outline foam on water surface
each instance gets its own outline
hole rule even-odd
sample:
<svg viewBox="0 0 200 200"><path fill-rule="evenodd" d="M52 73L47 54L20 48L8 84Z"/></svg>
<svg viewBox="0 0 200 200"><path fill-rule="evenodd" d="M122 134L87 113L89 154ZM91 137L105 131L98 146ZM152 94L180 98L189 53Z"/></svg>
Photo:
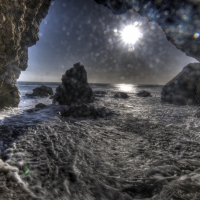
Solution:
<svg viewBox="0 0 200 200"><path fill-rule="evenodd" d="M0 182L3 186L2 191L3 197L13 199L41 199L45 200L62 199L77 200L84 199L103 199L107 200L122 199L171 199L175 196L181 194L183 199L187 197L194 198L194 194L198 197L198 181L200 165L198 161L200 146L197 138L199 125L199 120L192 116L198 107L192 106L173 106L169 104L162 104L160 100L161 87L135 87L134 91L130 91L128 99L119 99L113 98L114 92L122 90L117 86L99 85L93 88L108 91L104 98L98 98L94 105L99 107L104 106L114 111L116 115L102 119L83 119L63 118L58 113L66 106L51 105L51 100L47 98L29 99L23 98L19 108L6 110L0 113L3 117L0 128L0 148L1 152L0 173ZM26 113L27 109L32 108L39 102L46 103L48 107L34 113ZM140 98L135 95L141 89L151 92L152 98ZM190 187L189 193L185 188ZM30 173L25 173L28 168ZM10 191L11 196L7 195Z"/></svg>

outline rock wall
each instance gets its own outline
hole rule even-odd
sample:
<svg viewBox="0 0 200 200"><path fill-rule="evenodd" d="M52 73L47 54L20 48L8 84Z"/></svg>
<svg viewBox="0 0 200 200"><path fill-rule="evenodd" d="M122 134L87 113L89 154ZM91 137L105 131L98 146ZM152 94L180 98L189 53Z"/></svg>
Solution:
<svg viewBox="0 0 200 200"><path fill-rule="evenodd" d="M131 8L142 16L146 17L151 21L158 23L165 33L168 40L173 44L179 49L187 55L197 59L200 62L200 1L196 0L150 0L152 1L146 0L94 0L98 3L106 6L110 9L116 14L120 14L124 13Z"/></svg>
<svg viewBox="0 0 200 200"><path fill-rule="evenodd" d="M32 46L39 40L38 36L39 26L43 18L47 15L48 11L51 1L49 0L0 0L0 108L8 106L18 106L20 99L20 94L18 89L16 85L16 82L20 75L21 71L25 71L27 67L28 57L28 47Z"/></svg>

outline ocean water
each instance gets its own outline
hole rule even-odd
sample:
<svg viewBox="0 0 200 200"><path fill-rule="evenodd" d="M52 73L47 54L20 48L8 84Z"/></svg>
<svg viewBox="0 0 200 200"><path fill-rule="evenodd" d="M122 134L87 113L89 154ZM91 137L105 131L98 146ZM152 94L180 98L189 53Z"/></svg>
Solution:
<svg viewBox="0 0 200 200"><path fill-rule="evenodd" d="M103 98L99 98L94 104L107 107L115 111L123 113L130 113L134 117L143 119L147 119L153 122L161 123L168 126L172 125L189 129L199 129L200 125L199 119L195 118L194 115L198 108L198 106L179 106L161 102L161 96L162 86L156 85L144 85L122 84L90 84L91 88L95 91L96 90L102 90L107 92L107 95ZM38 103L44 103L48 105L52 105L52 100L48 98L28 98L24 95L27 93L31 93L34 88L43 85L47 86L52 87L54 93L57 86L58 88L59 83L50 83L28 82L18 82L18 86L20 90L21 94L21 100L18 108L14 109L6 110L0 114L0 122L2 123L6 121L5 118L6 118L24 113L25 110L32 108ZM113 98L114 92L120 91L128 93L129 98L125 100L117 99ZM152 94L152 98L141 98L136 96L137 91L138 92L142 90L145 90L150 92Z"/></svg>
<svg viewBox="0 0 200 200"><path fill-rule="evenodd" d="M94 91L107 91L106 97L97 97L93 104L97 107L105 107L113 111L114 115L104 118L93 119L89 118L75 118L71 117L65 118L60 116L59 112L68 107L53 104L50 98L27 98L24 94L29 93L36 87L43 85L52 87L54 92L59 83L41 83L19 82L18 86L21 93L21 101L18 108L7 108L0 112L0 159L0 186L0 199L10 199L75 200L120 200L143 199L147 200L180 199L196 199L200 197L199 188L200 164L198 160L200 148L199 136L200 120L194 116L199 106L179 106L160 102L162 86L154 85L110 84L89 84ZM33 108L39 102L49 105L45 109L32 113L27 113L26 109ZM125 92L129 94L129 99L121 99L113 98L114 93L120 91ZM136 93L142 90L149 91L153 97L147 98L136 97Z"/></svg>

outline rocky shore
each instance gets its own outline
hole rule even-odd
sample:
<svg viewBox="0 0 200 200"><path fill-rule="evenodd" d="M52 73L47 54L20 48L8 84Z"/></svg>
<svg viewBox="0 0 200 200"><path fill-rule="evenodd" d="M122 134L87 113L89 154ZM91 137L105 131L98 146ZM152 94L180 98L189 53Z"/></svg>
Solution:
<svg viewBox="0 0 200 200"><path fill-rule="evenodd" d="M194 134L190 131L176 127L153 123L148 120L134 118L130 113L122 114L116 111L116 115L97 119L69 121L69 118L60 117L57 111L54 113L58 120L52 120L48 123L45 122L34 126L0 126L1 155L0 178L1 185L0 194L3 199L41 199L45 200L62 199L71 199L75 200L84 199L115 199L124 200L133 199L158 200L193 199L197 200L200 196L199 187L200 166L199 157L200 144L199 135ZM27 168L30 171L26 174Z"/></svg>

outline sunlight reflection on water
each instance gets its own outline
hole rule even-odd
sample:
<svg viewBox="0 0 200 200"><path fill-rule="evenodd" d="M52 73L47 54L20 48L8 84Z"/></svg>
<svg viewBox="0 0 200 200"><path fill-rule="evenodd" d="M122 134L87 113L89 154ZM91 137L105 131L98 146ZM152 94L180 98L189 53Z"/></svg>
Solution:
<svg viewBox="0 0 200 200"><path fill-rule="evenodd" d="M130 84L116 84L116 86L119 90L123 92L127 92L136 93L136 87L134 85Z"/></svg>

